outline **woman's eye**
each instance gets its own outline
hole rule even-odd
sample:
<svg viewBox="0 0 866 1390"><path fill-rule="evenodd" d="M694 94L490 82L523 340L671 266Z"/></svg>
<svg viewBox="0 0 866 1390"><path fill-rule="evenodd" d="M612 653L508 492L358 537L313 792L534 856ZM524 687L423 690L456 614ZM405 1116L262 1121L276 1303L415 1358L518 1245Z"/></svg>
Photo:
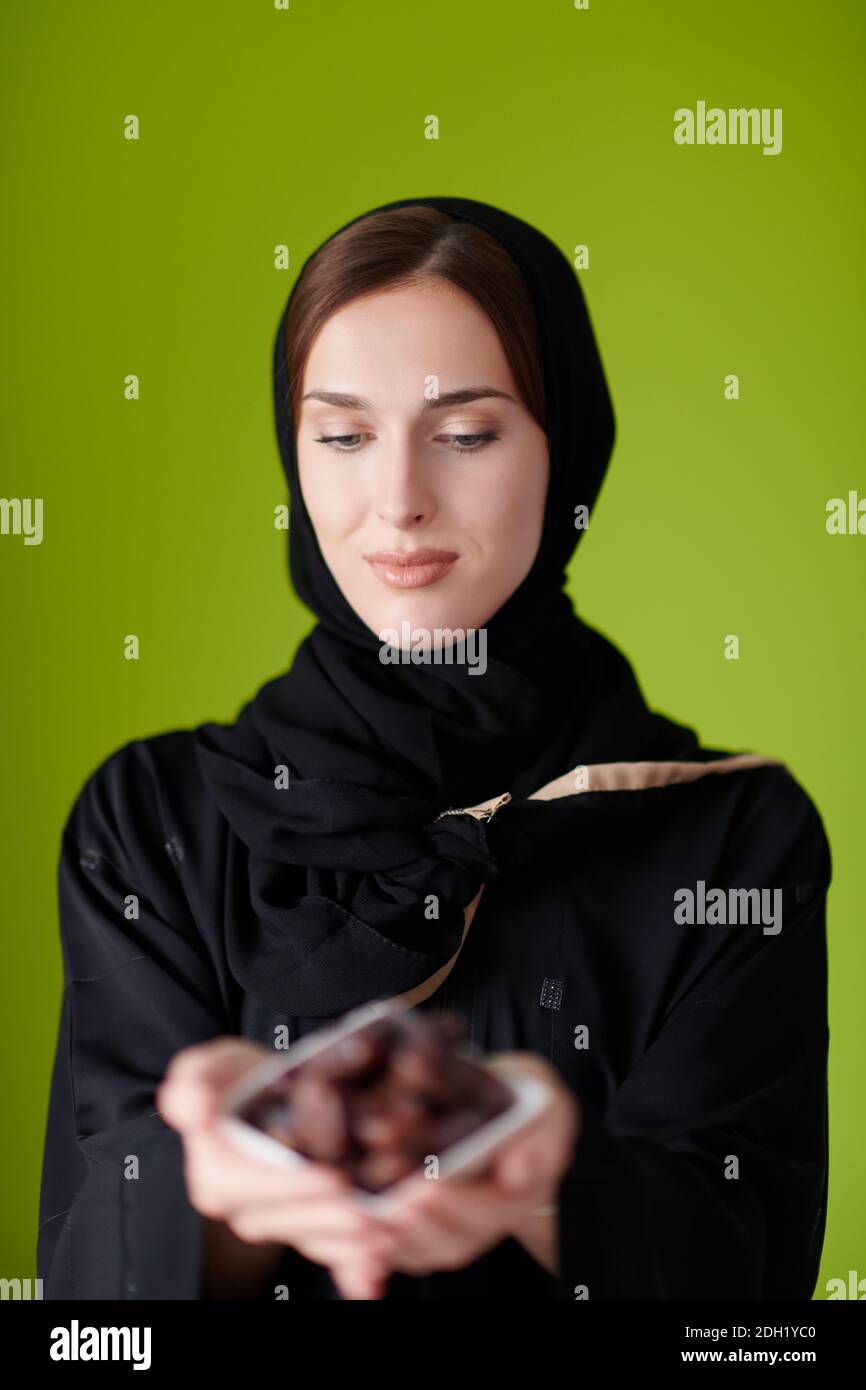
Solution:
<svg viewBox="0 0 866 1390"><path fill-rule="evenodd" d="M456 452L477 452L501 437L493 431L487 431L482 433L472 434L447 434L436 438L455 441L454 447Z"/></svg>
<svg viewBox="0 0 866 1390"><path fill-rule="evenodd" d="M338 451L347 452L355 451L352 441L356 441L360 440L364 437L361 433L353 434L333 436L324 436L316 438L314 442L330 445Z"/></svg>

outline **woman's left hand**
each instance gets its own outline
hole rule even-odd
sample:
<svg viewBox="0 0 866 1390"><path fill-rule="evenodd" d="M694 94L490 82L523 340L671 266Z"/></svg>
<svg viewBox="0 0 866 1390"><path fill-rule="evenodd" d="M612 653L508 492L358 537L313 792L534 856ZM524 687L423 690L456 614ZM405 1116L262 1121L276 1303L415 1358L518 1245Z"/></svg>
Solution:
<svg viewBox="0 0 866 1390"><path fill-rule="evenodd" d="M561 1178L572 1158L580 1130L579 1102L554 1069L534 1052L511 1052L488 1057L482 1064L490 1069L524 1073L542 1080L550 1089L550 1102L531 1123L504 1143L491 1157L481 1176L451 1177L439 1181L419 1174L400 1184L399 1204L378 1217L394 1234L394 1247L386 1266L382 1263L368 1286L368 1298L384 1291L384 1282L393 1270L418 1275L464 1267L509 1236L517 1237L552 1274L556 1271L556 1215L535 1215L536 1208L554 1205Z"/></svg>

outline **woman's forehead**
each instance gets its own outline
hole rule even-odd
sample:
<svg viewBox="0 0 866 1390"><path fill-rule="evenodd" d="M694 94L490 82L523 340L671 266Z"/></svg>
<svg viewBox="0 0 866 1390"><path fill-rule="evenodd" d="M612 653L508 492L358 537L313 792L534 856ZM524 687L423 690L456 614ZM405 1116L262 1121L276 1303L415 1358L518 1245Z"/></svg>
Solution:
<svg viewBox="0 0 866 1390"><path fill-rule="evenodd" d="M377 409L395 397L416 399L419 408L434 408L432 403L450 396L447 405L469 404L469 393L488 396L488 402L517 403L517 389L500 338L486 314L469 298L426 293L415 288L365 296L342 307L327 320L315 338L305 364L302 398L345 409ZM453 398L457 391L467 394L463 402Z"/></svg>

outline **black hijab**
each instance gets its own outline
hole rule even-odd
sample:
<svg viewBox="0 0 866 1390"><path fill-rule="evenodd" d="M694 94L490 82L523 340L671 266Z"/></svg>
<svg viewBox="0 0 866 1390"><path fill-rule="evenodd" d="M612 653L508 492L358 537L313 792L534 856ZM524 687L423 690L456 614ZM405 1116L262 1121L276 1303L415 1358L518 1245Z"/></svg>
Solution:
<svg viewBox="0 0 866 1390"><path fill-rule="evenodd" d="M400 200L371 211L426 205L485 229L505 246L525 278L540 326L548 420L550 479L542 536L535 562L523 582L486 625L487 665L483 675L466 664L382 664L380 639L349 606L322 556L300 491L284 351L285 307L274 343L274 383L277 435L291 500L289 559L294 589L319 620L285 673L264 685L230 726L207 723L195 730L201 773L244 850L240 885L244 911L227 925L229 964L244 989L282 1012L330 1018L362 1003L408 991L446 963L460 945L466 904L511 864L552 861L578 853L582 817L612 794L584 792L552 801L528 801L529 794L571 768L593 762L695 757L699 745L692 731L649 711L625 657L577 618L563 589L567 563L583 532L575 527L575 507L594 505L610 458L615 428L611 403L580 284L564 254L537 229L498 208L474 200L436 197ZM508 790L514 798L488 821L441 811L475 805Z"/></svg>

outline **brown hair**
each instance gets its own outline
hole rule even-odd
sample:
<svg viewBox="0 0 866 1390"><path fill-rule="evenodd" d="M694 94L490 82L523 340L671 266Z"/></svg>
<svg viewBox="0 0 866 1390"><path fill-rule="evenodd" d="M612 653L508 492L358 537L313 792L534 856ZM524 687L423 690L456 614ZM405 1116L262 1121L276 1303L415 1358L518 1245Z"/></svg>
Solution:
<svg viewBox="0 0 866 1390"><path fill-rule="evenodd" d="M546 432L546 410L540 338L536 314L523 276L506 248L485 230L425 205L369 214L338 233L314 254L300 276L285 320L285 354L292 416L297 428L303 372L315 336L332 314L357 297L396 285L418 283L435 276L448 280L474 299L490 319L497 332L523 404Z"/></svg>

